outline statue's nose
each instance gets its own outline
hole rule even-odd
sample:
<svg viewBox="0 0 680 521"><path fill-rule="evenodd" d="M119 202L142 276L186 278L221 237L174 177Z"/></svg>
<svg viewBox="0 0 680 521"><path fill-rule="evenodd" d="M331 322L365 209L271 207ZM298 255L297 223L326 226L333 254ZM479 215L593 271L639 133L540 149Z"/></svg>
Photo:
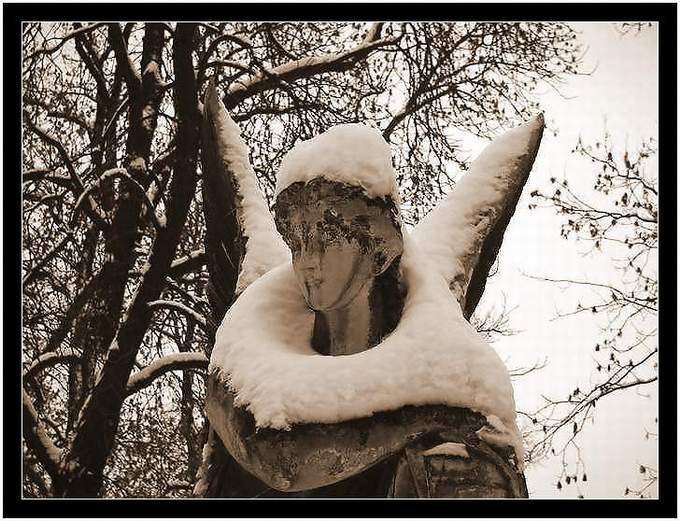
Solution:
<svg viewBox="0 0 680 521"><path fill-rule="evenodd" d="M314 273L320 270L321 260L320 250L315 242L310 240L303 243L301 247L300 253L297 259L297 268L306 273Z"/></svg>
<svg viewBox="0 0 680 521"><path fill-rule="evenodd" d="M317 273L320 269L320 257L318 253L311 252L303 252L298 261L298 268L302 271L307 274L312 274Z"/></svg>

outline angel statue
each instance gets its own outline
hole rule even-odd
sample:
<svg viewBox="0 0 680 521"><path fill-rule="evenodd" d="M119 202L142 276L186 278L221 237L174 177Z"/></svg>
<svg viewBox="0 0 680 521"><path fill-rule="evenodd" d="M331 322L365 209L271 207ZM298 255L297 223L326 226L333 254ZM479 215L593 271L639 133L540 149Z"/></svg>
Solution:
<svg viewBox="0 0 680 521"><path fill-rule="evenodd" d="M507 371L500 358L469 323L538 150L544 126L542 115L498 137L486 148L446 198L410 231L401 223L399 193L389 147L377 130L358 124L339 125L307 141L299 142L284 158L279 169L272 215L258 186L245 143L211 83L205 95L203 129L203 194L209 274L208 292L215 335L207 382L206 413L211 427L194 495L217 497L528 497L523 471L523 447L517 426L513 391Z"/></svg>

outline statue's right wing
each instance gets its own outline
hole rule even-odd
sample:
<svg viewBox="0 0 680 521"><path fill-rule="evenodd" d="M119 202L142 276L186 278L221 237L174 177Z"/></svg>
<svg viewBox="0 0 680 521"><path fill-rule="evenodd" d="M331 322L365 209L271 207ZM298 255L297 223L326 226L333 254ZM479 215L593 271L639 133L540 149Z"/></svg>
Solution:
<svg viewBox="0 0 680 521"><path fill-rule="evenodd" d="M235 298L251 283L272 268L290 259L290 253L275 227L273 219L264 197L257 184L257 179L249 160L247 147L240 135L240 129L227 112L212 81L206 91L204 103L204 114L201 132L202 142L201 151L203 182L202 193L206 226L206 253L209 272L208 296L212 310L212 326L216 327Z"/></svg>
<svg viewBox="0 0 680 521"><path fill-rule="evenodd" d="M543 115L539 115L527 123L503 134L486 147L472 164L469 170L457 183L449 195L415 227L413 234L426 256L430 258L446 280L460 304L466 319L471 316L484 290L488 274L501 246L505 230L513 214L531 169L539 147L544 127Z"/></svg>

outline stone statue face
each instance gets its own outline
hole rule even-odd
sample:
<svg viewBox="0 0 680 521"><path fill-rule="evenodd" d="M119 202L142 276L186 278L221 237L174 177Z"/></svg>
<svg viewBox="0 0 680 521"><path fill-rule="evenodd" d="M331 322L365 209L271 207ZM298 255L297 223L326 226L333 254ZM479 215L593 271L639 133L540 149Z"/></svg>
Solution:
<svg viewBox="0 0 680 521"><path fill-rule="evenodd" d="M371 200L364 196L361 189L321 179L315 179L306 184L296 183L280 193L274 208L277 227L291 250L294 270L302 293L308 304L314 310L321 311L344 308L353 300L367 283L387 269L403 249L402 237L396 223L394 206L381 200Z"/></svg>

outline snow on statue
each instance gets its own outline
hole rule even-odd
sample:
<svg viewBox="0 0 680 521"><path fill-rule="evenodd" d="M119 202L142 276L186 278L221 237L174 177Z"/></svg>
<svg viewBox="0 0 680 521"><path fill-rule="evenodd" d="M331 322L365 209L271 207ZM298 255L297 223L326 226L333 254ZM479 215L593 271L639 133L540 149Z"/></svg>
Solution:
<svg viewBox="0 0 680 521"><path fill-rule="evenodd" d="M277 495L332 496L521 497L527 494L522 472L523 448L516 424L512 385L503 362L467 321L484 289L485 281L538 149L543 128L542 115L496 139L477 159L449 196L409 234L401 223L399 194L389 146L378 131L360 124L340 125L294 147L281 162L273 219L259 190L240 134L211 85L205 99L207 137L214 139L215 154L204 163L205 176L227 176L237 195L238 225L245 244L236 287L237 298L228 310L215 336L205 409L213 431L234 461ZM208 450L197 492L206 496L211 454Z"/></svg>

